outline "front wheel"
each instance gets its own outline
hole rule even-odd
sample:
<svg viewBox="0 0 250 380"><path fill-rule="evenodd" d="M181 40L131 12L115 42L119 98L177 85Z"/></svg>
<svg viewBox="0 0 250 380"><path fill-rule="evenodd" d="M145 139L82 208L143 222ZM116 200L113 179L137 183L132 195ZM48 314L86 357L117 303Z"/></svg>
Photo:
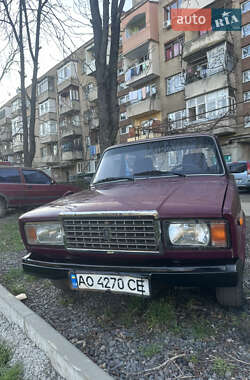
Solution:
<svg viewBox="0 0 250 380"><path fill-rule="evenodd" d="M5 200L0 198L0 218L4 217L6 215L7 209L7 208Z"/></svg>
<svg viewBox="0 0 250 380"><path fill-rule="evenodd" d="M220 287L216 288L216 296L218 303L224 306L240 307L243 303L243 271L240 271L238 277L238 281L235 287Z"/></svg>

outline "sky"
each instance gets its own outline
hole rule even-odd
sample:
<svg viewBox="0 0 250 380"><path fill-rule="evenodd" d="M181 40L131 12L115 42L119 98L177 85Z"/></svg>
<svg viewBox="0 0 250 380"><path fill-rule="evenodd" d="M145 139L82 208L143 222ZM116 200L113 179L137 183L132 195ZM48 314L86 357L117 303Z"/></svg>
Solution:
<svg viewBox="0 0 250 380"><path fill-rule="evenodd" d="M53 43L51 39L45 39L40 44L41 48L39 54L39 68L38 77L42 75L59 62L65 58L69 54L69 50L65 52L62 48L60 48ZM15 67L4 77L0 83L0 107L4 104L10 99L16 95L16 91L20 85L19 67ZM78 38L74 37L75 47L76 48L72 48L73 51L91 38L91 36L88 29L87 34L85 28L83 28L78 30L79 35ZM27 72L26 85L29 86L31 82L31 67L27 64ZM126 0L124 10L130 9L132 5L132 0ZM3 42L0 36L0 49L2 45L3 47ZM71 4L73 0L64 0L70 4ZM4 56L1 54L2 58Z"/></svg>

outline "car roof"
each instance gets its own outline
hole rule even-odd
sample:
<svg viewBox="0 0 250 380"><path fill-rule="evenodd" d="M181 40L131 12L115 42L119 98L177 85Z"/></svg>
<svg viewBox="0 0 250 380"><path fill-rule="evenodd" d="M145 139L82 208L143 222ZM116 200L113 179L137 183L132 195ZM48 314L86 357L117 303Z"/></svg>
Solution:
<svg viewBox="0 0 250 380"><path fill-rule="evenodd" d="M210 137L214 139L217 143L217 139L213 134L207 133L189 133L187 134L178 134L165 136L152 138L148 139L138 140L120 144L116 144L106 148L104 152L110 149L121 147L124 147L132 145L142 144L150 142L160 141L174 139L192 137Z"/></svg>

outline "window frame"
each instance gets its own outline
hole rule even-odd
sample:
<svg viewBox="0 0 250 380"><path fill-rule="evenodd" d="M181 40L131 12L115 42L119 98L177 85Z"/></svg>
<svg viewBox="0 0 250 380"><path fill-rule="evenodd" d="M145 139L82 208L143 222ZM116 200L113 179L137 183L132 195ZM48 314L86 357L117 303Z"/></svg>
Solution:
<svg viewBox="0 0 250 380"><path fill-rule="evenodd" d="M166 85L165 90L166 96L168 96L184 90L185 87L184 82L184 77L181 71L180 73L178 73L169 77L165 78L165 87ZM168 88L169 88L168 81L172 79L174 80L175 76L176 77L178 76L182 76L183 80L182 78L183 83L182 88L177 89L179 90L173 91L169 93Z"/></svg>
<svg viewBox="0 0 250 380"><path fill-rule="evenodd" d="M182 53L184 42L184 36L182 35L177 38L171 41L164 44L164 56L165 62L167 62L181 55ZM167 58L167 56L166 51L169 50L170 48L171 56L170 58ZM178 44L178 52L179 53L175 54L175 45Z"/></svg>

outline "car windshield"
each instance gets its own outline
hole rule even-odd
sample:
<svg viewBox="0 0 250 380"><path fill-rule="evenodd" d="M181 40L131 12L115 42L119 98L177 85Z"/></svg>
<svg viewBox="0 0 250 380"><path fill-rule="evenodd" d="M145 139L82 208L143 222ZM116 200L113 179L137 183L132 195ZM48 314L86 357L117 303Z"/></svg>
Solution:
<svg viewBox="0 0 250 380"><path fill-rule="evenodd" d="M247 171L247 163L245 162L234 162L236 163L232 163L228 164L228 168L231 173L242 173L246 171Z"/></svg>
<svg viewBox="0 0 250 380"><path fill-rule="evenodd" d="M209 136L197 136L193 137L178 137L155 141L148 141L144 143L127 145L110 149L105 152L103 156L93 181L95 183L109 181L125 181L134 178L166 176L206 175L213 174L223 174L224 170L218 149L214 139Z"/></svg>

